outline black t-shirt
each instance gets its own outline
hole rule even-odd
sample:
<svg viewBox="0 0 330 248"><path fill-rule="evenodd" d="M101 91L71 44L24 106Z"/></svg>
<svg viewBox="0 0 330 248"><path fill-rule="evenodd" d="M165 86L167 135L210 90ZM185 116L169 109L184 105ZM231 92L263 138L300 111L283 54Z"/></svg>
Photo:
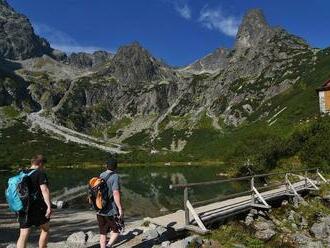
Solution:
<svg viewBox="0 0 330 248"><path fill-rule="evenodd" d="M32 196L32 201L37 203L44 202L43 199L42 193L40 187L40 185L46 184L48 187L49 181L48 183L48 178L46 174L43 170L39 169L29 169L24 171L25 173L29 173L33 171L33 170L37 170L28 177L30 178L29 183L29 191L31 198Z"/></svg>

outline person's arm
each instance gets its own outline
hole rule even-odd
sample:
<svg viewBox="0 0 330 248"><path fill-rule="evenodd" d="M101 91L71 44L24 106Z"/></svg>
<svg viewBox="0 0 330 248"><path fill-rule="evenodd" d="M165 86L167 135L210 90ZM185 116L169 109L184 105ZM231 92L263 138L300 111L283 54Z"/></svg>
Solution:
<svg viewBox="0 0 330 248"><path fill-rule="evenodd" d="M114 174L112 179L111 182L111 188L113 193L114 201L118 209L119 213L119 217L123 219L124 213L121 202L120 181L118 174Z"/></svg>
<svg viewBox="0 0 330 248"><path fill-rule="evenodd" d="M48 186L46 184L42 184L41 186L40 184L41 193L42 191L43 198L47 206L47 210L45 216L49 219L52 212L51 206L50 193Z"/></svg>
<svg viewBox="0 0 330 248"><path fill-rule="evenodd" d="M123 218L124 214L124 213L121 202L121 198L120 191L118 190L114 190L113 192L114 200L119 212L119 217L122 218Z"/></svg>

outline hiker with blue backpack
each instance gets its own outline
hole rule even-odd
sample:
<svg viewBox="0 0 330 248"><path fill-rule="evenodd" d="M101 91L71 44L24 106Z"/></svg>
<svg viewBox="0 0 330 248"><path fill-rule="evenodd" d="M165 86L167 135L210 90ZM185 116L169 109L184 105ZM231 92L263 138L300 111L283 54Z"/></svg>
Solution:
<svg viewBox="0 0 330 248"><path fill-rule="evenodd" d="M31 159L31 166L28 170L23 170L17 175L8 179L8 187L6 191L6 197L10 210L17 213L20 230L20 235L17 244L17 248L25 248L31 231L32 226L40 227L41 231L39 241L39 248L43 248L47 247L49 232L49 221L52 213L50 197L50 192L48 186L49 182L46 174L44 170L44 164L46 163L46 159L41 155L37 155Z"/></svg>

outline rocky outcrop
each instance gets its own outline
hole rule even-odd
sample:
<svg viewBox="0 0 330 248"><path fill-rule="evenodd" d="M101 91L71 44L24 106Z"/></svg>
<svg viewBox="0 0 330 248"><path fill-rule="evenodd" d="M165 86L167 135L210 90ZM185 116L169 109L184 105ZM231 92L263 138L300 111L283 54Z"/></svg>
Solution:
<svg viewBox="0 0 330 248"><path fill-rule="evenodd" d="M97 66L101 65L113 58L114 54L104 51L97 51L91 54L82 52L70 54L67 58L64 59L65 62L71 65L76 67L85 69L86 68L93 68Z"/></svg>
<svg viewBox="0 0 330 248"><path fill-rule="evenodd" d="M201 59L195 62L187 67L183 68L184 71L187 71L193 73L211 73L219 71L225 68L228 64L229 59L229 55L231 51L232 50L224 48L220 48L218 49Z"/></svg>
<svg viewBox="0 0 330 248"><path fill-rule="evenodd" d="M0 68L0 107L7 106L11 105L16 107L27 112L36 111L40 109L40 105L36 102L33 99L29 93L28 88L29 84L25 82L22 78L14 74L9 73L5 71ZM0 62L2 61L0 58Z"/></svg>
<svg viewBox="0 0 330 248"><path fill-rule="evenodd" d="M40 56L44 54L51 54L52 50L48 42L44 39L39 37L35 34L31 24L29 20L25 16L14 11L14 9L9 6L6 0L1 0L0 3L0 57L17 60Z"/></svg>

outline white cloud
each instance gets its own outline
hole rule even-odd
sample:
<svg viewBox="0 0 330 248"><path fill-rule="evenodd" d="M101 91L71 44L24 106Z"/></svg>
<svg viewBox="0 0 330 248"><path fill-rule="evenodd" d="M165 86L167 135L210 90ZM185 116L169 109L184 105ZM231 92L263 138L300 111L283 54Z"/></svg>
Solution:
<svg viewBox="0 0 330 248"><path fill-rule="evenodd" d="M174 3L175 10L179 13L179 15L185 19L187 19L187 20L191 18L192 14L192 13L191 9L188 4L183 2L184 3L176 3L178 2Z"/></svg>
<svg viewBox="0 0 330 248"><path fill-rule="evenodd" d="M38 35L47 39L50 43L53 48L63 51L67 53L79 52L83 52L92 53L99 50L107 50L105 49L100 47L92 46L83 46L78 43L75 39L68 34L62 31L44 24L38 23L34 23L32 24L33 26L35 31Z"/></svg>
<svg viewBox="0 0 330 248"><path fill-rule="evenodd" d="M199 21L202 25L211 30L215 30L219 31L228 36L236 36L240 22L240 18L239 18L235 16L225 15L222 9L221 8L213 9L206 7L205 7L201 10L200 14Z"/></svg>

